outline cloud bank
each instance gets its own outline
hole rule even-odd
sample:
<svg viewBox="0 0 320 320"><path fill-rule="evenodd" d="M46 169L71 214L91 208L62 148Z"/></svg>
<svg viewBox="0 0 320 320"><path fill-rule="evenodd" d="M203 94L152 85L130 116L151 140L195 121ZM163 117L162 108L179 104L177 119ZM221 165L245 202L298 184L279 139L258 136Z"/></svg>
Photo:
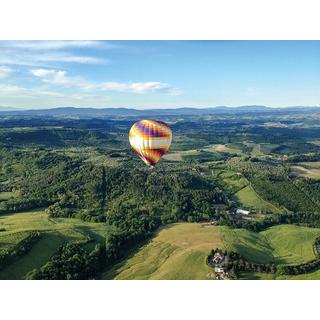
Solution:
<svg viewBox="0 0 320 320"><path fill-rule="evenodd" d="M171 95L176 95L180 94L180 90L174 87L169 84L156 81L140 82L103 82L99 83L91 82L85 79L78 77L72 77L68 75L66 71L61 70L45 69L34 69L30 71L34 76L40 78L43 82L61 86L71 87L75 87L90 91L90 90L107 91L119 92L140 93L161 93Z"/></svg>
<svg viewBox="0 0 320 320"><path fill-rule="evenodd" d="M74 49L83 49L87 48L98 49L107 49L116 48L116 46L107 42L95 41L0 41L0 64L28 66L46 66L52 62L59 63L95 64L110 63L109 59L105 58L97 58L96 56L74 53Z"/></svg>

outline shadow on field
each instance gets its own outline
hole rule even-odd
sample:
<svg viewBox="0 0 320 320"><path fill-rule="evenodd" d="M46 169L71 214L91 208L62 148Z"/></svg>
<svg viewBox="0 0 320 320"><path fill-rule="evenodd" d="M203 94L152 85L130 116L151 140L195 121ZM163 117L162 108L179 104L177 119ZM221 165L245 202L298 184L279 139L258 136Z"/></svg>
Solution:
<svg viewBox="0 0 320 320"><path fill-rule="evenodd" d="M174 224L165 225L160 227L155 231L151 234L149 238L141 242L128 251L123 257L118 260L111 266L105 271L101 273L100 278L101 279L107 280L111 280L115 278L119 273L118 270L119 270L124 266L127 261L128 260L134 257L134 256L142 247L146 246L151 243L152 240L157 237L162 230L166 229L170 229L175 227L177 223L172 223Z"/></svg>
<svg viewBox="0 0 320 320"><path fill-rule="evenodd" d="M133 258L136 253L143 247L149 244L157 233L158 231L144 241L141 242L128 251L123 257L118 260L111 266L108 269L101 273L99 279L106 280L112 280L119 274L118 270L122 268L129 259Z"/></svg>

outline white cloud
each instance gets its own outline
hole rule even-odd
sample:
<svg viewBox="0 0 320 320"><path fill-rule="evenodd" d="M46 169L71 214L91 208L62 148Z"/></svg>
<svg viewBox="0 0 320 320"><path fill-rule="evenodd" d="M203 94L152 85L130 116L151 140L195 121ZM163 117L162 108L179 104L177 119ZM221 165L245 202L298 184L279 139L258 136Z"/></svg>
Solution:
<svg viewBox="0 0 320 320"><path fill-rule="evenodd" d="M128 85L124 83L116 82L106 82L96 85L94 85L90 88L94 87L93 88L97 87L101 90L110 91L114 91L123 92L128 91Z"/></svg>
<svg viewBox="0 0 320 320"><path fill-rule="evenodd" d="M110 62L108 59L102 59L94 57L82 55L77 55L63 52L51 53L52 52L26 54L24 53L21 54L16 52L4 51L0 50L0 64L12 65L35 66L46 66L51 63L66 63L89 64L101 64Z"/></svg>
<svg viewBox="0 0 320 320"><path fill-rule="evenodd" d="M98 88L102 90L111 91L128 92L141 93L154 92L170 94L176 88L174 88L170 85L166 83L156 82L135 82L131 83L113 82L105 82L95 86Z"/></svg>
<svg viewBox="0 0 320 320"><path fill-rule="evenodd" d="M160 82L154 81L147 82L105 82L91 86L94 88L107 91L129 92L134 93L161 93L171 95L180 95L181 91L178 89L167 83Z"/></svg>
<svg viewBox="0 0 320 320"><path fill-rule="evenodd" d="M89 90L95 86L91 83L80 77L72 77L68 75L66 71L61 70L45 69L35 69L30 71L33 75L41 79L42 82L59 86L70 87L74 87L79 88L85 90Z"/></svg>
<svg viewBox="0 0 320 320"><path fill-rule="evenodd" d="M57 41L51 40L53 41L4 41L1 43L1 47L18 49L37 50L55 50L71 48L88 48L97 47L111 48L115 46L111 44L98 41Z"/></svg>
<svg viewBox="0 0 320 320"><path fill-rule="evenodd" d="M31 89L9 84L0 84L0 93L5 96L16 95L20 95L25 97L36 96L42 96L61 97L65 97L65 95L61 93L43 90Z"/></svg>
<svg viewBox="0 0 320 320"><path fill-rule="evenodd" d="M49 66L53 63L60 64L58 63L97 64L101 64L111 62L106 58L100 58L89 54L75 53L74 50L84 48L113 48L118 46L112 43L97 41L0 41L0 64L7 65L39 66Z"/></svg>
<svg viewBox="0 0 320 320"><path fill-rule="evenodd" d="M20 87L14 85L0 84L0 93L5 94L9 94L24 93L28 90L27 89Z"/></svg>
<svg viewBox="0 0 320 320"><path fill-rule="evenodd" d="M2 79L6 78L11 74L12 70L10 68L6 67L1 67L0 65L0 79Z"/></svg>
<svg viewBox="0 0 320 320"><path fill-rule="evenodd" d="M94 57L77 55L61 52L59 53L52 53L40 54L36 55L26 56L27 58L31 58L38 62L65 62L69 63L90 64L99 64L109 62L107 59L102 59Z"/></svg>
<svg viewBox="0 0 320 320"><path fill-rule="evenodd" d="M45 69L35 69L30 72L35 76L41 79L43 82L58 85L70 87L82 87L84 88L86 84L82 79L68 76L66 71L59 70Z"/></svg>
<svg viewBox="0 0 320 320"><path fill-rule="evenodd" d="M62 70L42 69L35 69L30 71L33 75L39 78L44 82L56 85L71 87L77 87L86 90L110 91L119 92L144 93L161 93L171 95L178 95L182 93L179 89L175 88L167 83L157 82L134 82L130 83L126 82L105 82L99 83L91 82L79 77L72 77L68 76L67 72Z"/></svg>
<svg viewBox="0 0 320 320"><path fill-rule="evenodd" d="M99 100L105 100L109 98L106 96L87 94L70 94L52 91L44 90L42 88L38 88L32 89L18 86L14 85L0 84L0 94L5 97L24 98L32 98L46 97L62 99L67 99L68 101L77 100L86 100L90 101Z"/></svg>
<svg viewBox="0 0 320 320"><path fill-rule="evenodd" d="M59 71L44 69L38 69L34 70L31 70L31 73L36 76L39 77L45 77L58 74L63 75L67 72L63 71Z"/></svg>
<svg viewBox="0 0 320 320"><path fill-rule="evenodd" d="M156 82L148 82L140 83L142 82L138 82L136 83L132 83L129 87L135 92L142 92L140 93L147 92L169 92L167 91L171 89L171 86L170 85L166 83Z"/></svg>

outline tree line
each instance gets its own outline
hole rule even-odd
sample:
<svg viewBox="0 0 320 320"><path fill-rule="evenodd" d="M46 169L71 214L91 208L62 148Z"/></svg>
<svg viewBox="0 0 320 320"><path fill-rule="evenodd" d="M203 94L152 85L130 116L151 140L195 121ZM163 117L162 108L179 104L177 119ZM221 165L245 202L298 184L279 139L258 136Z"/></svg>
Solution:
<svg viewBox="0 0 320 320"><path fill-rule="evenodd" d="M74 243L72 242L60 247L57 253L53 256L50 259L46 264L39 269L35 269L27 274L26 279L31 280L76 280L93 279L106 267L106 256L105 245L97 244L93 250L89 252L83 248L83 243Z"/></svg>

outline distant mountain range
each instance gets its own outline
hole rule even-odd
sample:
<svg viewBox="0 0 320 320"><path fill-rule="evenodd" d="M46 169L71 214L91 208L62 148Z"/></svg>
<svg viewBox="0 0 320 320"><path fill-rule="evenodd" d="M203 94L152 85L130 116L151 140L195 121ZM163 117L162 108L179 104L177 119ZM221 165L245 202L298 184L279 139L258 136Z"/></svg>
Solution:
<svg viewBox="0 0 320 320"><path fill-rule="evenodd" d="M24 109L13 107L0 106L0 112L3 111L17 111L22 110Z"/></svg>
<svg viewBox="0 0 320 320"><path fill-rule="evenodd" d="M47 117L70 118L97 118L114 117L137 116L155 116L159 115L166 116L180 116L227 114L238 114L255 113L259 114L268 113L296 113L305 112L309 113L316 112L320 112L320 107L314 106L305 107L300 106L276 108L256 105L250 106L229 107L223 106L201 108L186 107L171 109L151 109L141 110L130 108L94 108L88 107L84 108L68 107L62 107L47 109L37 109L27 110L10 107L0 107L0 116L34 117Z"/></svg>

